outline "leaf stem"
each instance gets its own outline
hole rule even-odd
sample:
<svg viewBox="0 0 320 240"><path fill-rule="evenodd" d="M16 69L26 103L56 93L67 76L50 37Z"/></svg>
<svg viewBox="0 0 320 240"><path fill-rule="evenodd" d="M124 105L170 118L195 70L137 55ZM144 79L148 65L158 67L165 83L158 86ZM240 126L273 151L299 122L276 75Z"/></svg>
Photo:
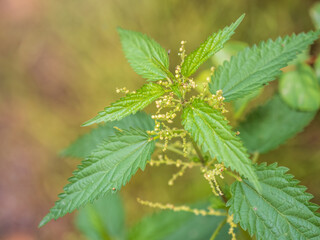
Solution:
<svg viewBox="0 0 320 240"><path fill-rule="evenodd" d="M225 218L218 226L213 233L210 239L211 240L217 239L216 238L217 236L221 230L224 225L226 224L227 218Z"/></svg>
<svg viewBox="0 0 320 240"><path fill-rule="evenodd" d="M227 170L224 172L227 173L229 175L233 177L238 181L242 181L241 177L240 177L232 172Z"/></svg>
<svg viewBox="0 0 320 240"><path fill-rule="evenodd" d="M196 143L192 140L192 143L195 150L202 164L205 164L205 161L203 156L201 152Z"/></svg>

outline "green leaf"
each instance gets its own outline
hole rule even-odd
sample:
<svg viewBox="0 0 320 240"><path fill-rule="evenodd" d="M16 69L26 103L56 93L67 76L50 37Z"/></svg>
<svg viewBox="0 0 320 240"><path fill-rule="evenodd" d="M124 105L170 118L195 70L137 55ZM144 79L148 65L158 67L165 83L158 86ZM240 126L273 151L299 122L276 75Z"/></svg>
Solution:
<svg viewBox="0 0 320 240"><path fill-rule="evenodd" d="M310 32L297 35L287 36L283 38L279 38L275 41L269 40L267 42L263 42L258 46L254 46L241 51L228 62L226 62L216 70L214 75L211 80L210 85L210 89L211 93L215 94L217 90L222 90L226 101L236 100L245 96L273 80L281 73L280 69L284 67L296 57L301 52L305 49L317 39L319 35L319 31L315 32L311 31Z"/></svg>
<svg viewBox="0 0 320 240"><path fill-rule="evenodd" d="M289 240L294 239L319 239L320 233L320 219L319 214L315 212L319 207L315 204L308 202L313 197L311 194L305 193L306 187L298 185L299 181L295 180L292 175L286 174L288 169L284 167L279 167L275 164L270 165L262 164L256 167L258 176L262 189L260 193L256 191L255 187L251 183L246 180L233 183L231 187L232 197L226 205L230 206L229 214L234 214L234 220L236 223L240 222L241 227L252 235L256 235L258 240L273 239Z"/></svg>
<svg viewBox="0 0 320 240"><path fill-rule="evenodd" d="M264 105L259 107L250 113L245 121L241 122L238 128L240 135L239 135L248 151L252 153L256 152L265 153L277 147L282 144L302 130L306 126L308 125L315 116L316 112L303 112L292 109L285 103L281 99L279 95L276 95Z"/></svg>
<svg viewBox="0 0 320 240"><path fill-rule="evenodd" d="M212 197L208 200L210 200L210 204L211 208L216 209L226 209L226 207L225 203L221 198L220 196L212 195ZM227 195L226 193L225 196Z"/></svg>
<svg viewBox="0 0 320 240"><path fill-rule="evenodd" d="M152 239L153 240L208 240L220 223L223 221L224 217L218 216L197 216L192 213L184 212L176 212L165 210L154 214L150 216L145 217L139 222L130 229L129 234L129 239L146 240ZM226 223L215 240L227 240L232 238L228 234L228 226Z"/></svg>
<svg viewBox="0 0 320 240"><path fill-rule="evenodd" d="M171 89L176 96L181 99L182 98L182 94L180 90L178 85L176 84L174 85L173 86L172 84Z"/></svg>
<svg viewBox="0 0 320 240"><path fill-rule="evenodd" d="M320 88L318 83L317 78L312 68L306 64L298 64L296 70L284 73L281 75L279 85L279 91L282 98L289 106L295 109L305 111L314 111L318 109L320 105Z"/></svg>
<svg viewBox="0 0 320 240"><path fill-rule="evenodd" d="M136 114L128 116L118 121L109 122L103 125L99 125L98 127L93 129L89 132L83 135L79 138L61 153L62 156L67 157L84 158L90 155L93 150L102 142L115 134L118 130L113 127L116 127L123 130L127 130L131 128L138 128L144 130L153 130L155 124L153 119L147 114L143 112L137 112Z"/></svg>
<svg viewBox="0 0 320 240"><path fill-rule="evenodd" d="M205 42L201 44L199 48L195 50L186 57L183 63L181 68L183 76L188 77L194 73L199 67L203 63L207 60L213 55L221 49L222 49L224 45L230 38L234 33L235 30L244 18L245 13L238 18L236 22L225 28L217 33L213 33Z"/></svg>
<svg viewBox="0 0 320 240"><path fill-rule="evenodd" d="M120 120L125 117L138 111L143 109L151 103L157 99L165 93L164 89L159 85L154 83L145 84L141 89L140 87L136 92L127 94L127 95L114 103L111 104L111 106L105 108L104 111L99 112L97 116L86 122L81 126L87 126L96 123Z"/></svg>
<svg viewBox="0 0 320 240"><path fill-rule="evenodd" d="M299 54L297 55L295 59L288 63L288 65L294 65L299 64L305 62L307 62L310 57L311 57L310 54L310 46L304 50Z"/></svg>
<svg viewBox="0 0 320 240"><path fill-rule="evenodd" d="M233 170L238 172L258 186L257 176L256 175L252 164L245 149L242 144L239 137L231 130L231 127L228 122L219 110L214 109L206 103L200 100L195 100L192 104L185 108L183 112L183 127L187 130L198 145L202 148L203 152L208 152L212 158L216 157L219 162L223 162L227 168L228 166Z"/></svg>
<svg viewBox="0 0 320 240"><path fill-rule="evenodd" d="M320 3L318 2L319 3L315 3L310 10L310 15L314 25L317 28L315 29L319 29L320 27Z"/></svg>
<svg viewBox="0 0 320 240"><path fill-rule="evenodd" d="M155 147L154 141L150 141L148 134L141 130L130 129L130 131L124 130L116 134L116 136L110 137L108 141L103 142L78 168L73 174L74 176L69 179L70 183L64 187L64 193L59 195L60 199L56 203L47 216L40 222L39 227L43 226L52 219L56 219L100 197L108 195L119 190L122 186L126 184L139 168L144 169L147 162L150 159Z"/></svg>
<svg viewBox="0 0 320 240"><path fill-rule="evenodd" d="M244 42L238 41L228 41L230 42L226 43L223 49L217 53L212 57L212 61L215 66L222 65L224 61L229 61L231 58L233 56L247 47L248 47L248 44ZM234 118L236 119L240 118L247 106L250 101L258 96L262 92L262 88L260 88L245 96L232 102L233 108Z"/></svg>
<svg viewBox="0 0 320 240"><path fill-rule="evenodd" d="M98 200L92 204L88 204L85 208L81 209L78 213L75 220L77 228L82 232L91 240L125 239L125 221L124 210L122 202L119 196L115 194Z"/></svg>
<svg viewBox="0 0 320 240"><path fill-rule="evenodd" d="M168 55L166 50L159 45L156 41L141 33L120 28L118 28L118 33L119 33L124 53L134 71L138 74L150 81L155 81L164 79L168 77L169 60Z"/></svg>

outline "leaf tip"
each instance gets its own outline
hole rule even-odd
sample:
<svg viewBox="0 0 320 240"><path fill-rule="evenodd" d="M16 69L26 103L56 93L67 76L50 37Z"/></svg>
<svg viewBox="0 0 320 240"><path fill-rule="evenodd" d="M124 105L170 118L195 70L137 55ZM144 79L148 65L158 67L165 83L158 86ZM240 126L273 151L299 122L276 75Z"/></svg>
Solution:
<svg viewBox="0 0 320 240"><path fill-rule="evenodd" d="M239 18L240 21L241 19L241 21L245 18L246 14L247 13L243 13Z"/></svg>
<svg viewBox="0 0 320 240"><path fill-rule="evenodd" d="M236 26L237 26L242 22L245 17L246 14L244 12L236 21L234 24Z"/></svg>
<svg viewBox="0 0 320 240"><path fill-rule="evenodd" d="M91 125L95 123L95 119L91 119L87 121L82 124L81 127L86 127Z"/></svg>
<svg viewBox="0 0 320 240"><path fill-rule="evenodd" d="M40 222L38 226L38 228L40 228L47 224L47 223L51 221L52 217L51 217L50 213L44 217Z"/></svg>
<svg viewBox="0 0 320 240"><path fill-rule="evenodd" d="M116 28L117 31L120 35L121 33L122 32L126 30L119 26L117 27Z"/></svg>

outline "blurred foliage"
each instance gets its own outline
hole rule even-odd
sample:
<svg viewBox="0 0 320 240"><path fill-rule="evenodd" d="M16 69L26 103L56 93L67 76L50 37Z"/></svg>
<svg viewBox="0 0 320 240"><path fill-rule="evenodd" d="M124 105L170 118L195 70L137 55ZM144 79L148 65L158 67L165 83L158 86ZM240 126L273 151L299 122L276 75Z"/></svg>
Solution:
<svg viewBox="0 0 320 240"><path fill-rule="evenodd" d="M305 111L315 111L319 109L320 103L320 87L315 73L312 68L308 64L301 63L296 66L296 70L284 73L280 79L279 86L279 90L282 97L285 102L291 107L298 110Z"/></svg>
<svg viewBox="0 0 320 240"><path fill-rule="evenodd" d="M124 211L122 201L119 196L115 194L108 197L105 197L98 200L93 204L89 204L84 208L80 210L76 217L76 225L80 231L84 233L89 239L93 240L124 239L126 234L125 227Z"/></svg>
<svg viewBox="0 0 320 240"><path fill-rule="evenodd" d="M318 30L320 27L320 3L315 3L317 4L314 4L310 10L310 15L312 19L313 23Z"/></svg>
<svg viewBox="0 0 320 240"><path fill-rule="evenodd" d="M211 33L231 23L238 16L245 12L246 18L232 39L246 42L250 45L265 39L308 30L314 28L308 11L315 1L285 0L252 1L246 0L192 1L172 0L156 1L140 0L136 1L68 0L62 2L51 0L47 1L33 0L28 1L14 0L4 0L0 6L0 133L2 137L0 147L0 179L6 184L0 185L0 198L3 210L0 214L0 237L21 232L42 239L79 239L79 234L74 232L71 218L66 218L37 231L36 225L56 198L78 161L58 158L57 154L79 135L88 131L88 129L79 129L80 124L94 115L98 111L119 97L115 92L116 87L126 87L131 90L141 86L145 81L137 76L127 63L120 49L120 42L115 30L118 26L147 33L155 38L167 50L171 49L171 69L178 63L177 52L180 40L187 40L186 47L189 53ZM188 172L183 179L179 179L174 187L168 189L167 181L175 170L174 168L149 168L143 173L139 173L123 191L126 213L126 224L131 225L151 209L138 206L135 198L139 196L163 202L193 202L204 198L210 193L210 189L197 173ZM319 114L306 130L280 148L262 157L260 161L277 161L290 168L292 173L305 184L316 197L315 202L320 202L319 184L320 158L319 143L320 119ZM264 101L269 91L275 91L277 84L270 84L257 101ZM320 51L317 45L311 49L312 56ZM208 63L201 69L209 69L212 63ZM311 13L315 22L318 14ZM254 102L249 104L249 109L254 106Z"/></svg>

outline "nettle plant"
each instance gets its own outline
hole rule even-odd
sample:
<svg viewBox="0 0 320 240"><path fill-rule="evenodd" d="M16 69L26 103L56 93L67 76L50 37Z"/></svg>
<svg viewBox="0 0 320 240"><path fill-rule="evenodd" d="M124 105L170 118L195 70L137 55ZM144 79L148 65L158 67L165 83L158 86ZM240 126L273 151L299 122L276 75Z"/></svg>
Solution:
<svg viewBox="0 0 320 240"><path fill-rule="evenodd" d="M200 93L194 90L198 85L191 77L203 63L219 51L230 38L244 17L243 14L237 21L212 35L194 51L187 55L185 48L185 40L181 42L179 53L182 62L175 67L174 73L169 72L169 53L155 41L143 34L118 28L124 54L135 71L149 82L136 91L130 92L125 88L116 90L127 94L82 125L87 126L92 124L105 123L78 140L65 151L65 155L86 158L73 174L60 197L48 214L41 222L41 226L101 197L113 194L121 189L139 169L144 170L147 164L154 165L175 165L182 169L169 180L169 185L173 185L175 179L183 174L187 168L198 168L210 185L213 194L221 203L212 205L207 209L199 209L188 206L177 206L150 202L138 199L140 203L153 207L190 212L200 216L222 216L221 224L213 232L211 239L215 239L224 224L228 224L230 237L235 240L237 223L251 235L255 235L257 239L320 239L320 218L317 212L318 206L308 201L314 196L305 192L306 188L298 184L292 175L287 174L288 168L278 167L276 163L268 165L255 163L257 154L266 152L284 142L305 127L314 116L315 112L294 112L283 102L278 94L263 106L254 111L247 120L238 126L238 131L233 131L224 113L228 112L224 103L249 97L282 73L281 69L285 67L318 38L320 31L312 31L266 41L243 50L216 68L211 68L211 75L203 85ZM157 112L150 116L140 111L155 101ZM177 160L168 157L167 152L172 152L182 158ZM151 158L156 148L158 153L155 159ZM181 116L181 124L177 123L177 116Z"/></svg>

